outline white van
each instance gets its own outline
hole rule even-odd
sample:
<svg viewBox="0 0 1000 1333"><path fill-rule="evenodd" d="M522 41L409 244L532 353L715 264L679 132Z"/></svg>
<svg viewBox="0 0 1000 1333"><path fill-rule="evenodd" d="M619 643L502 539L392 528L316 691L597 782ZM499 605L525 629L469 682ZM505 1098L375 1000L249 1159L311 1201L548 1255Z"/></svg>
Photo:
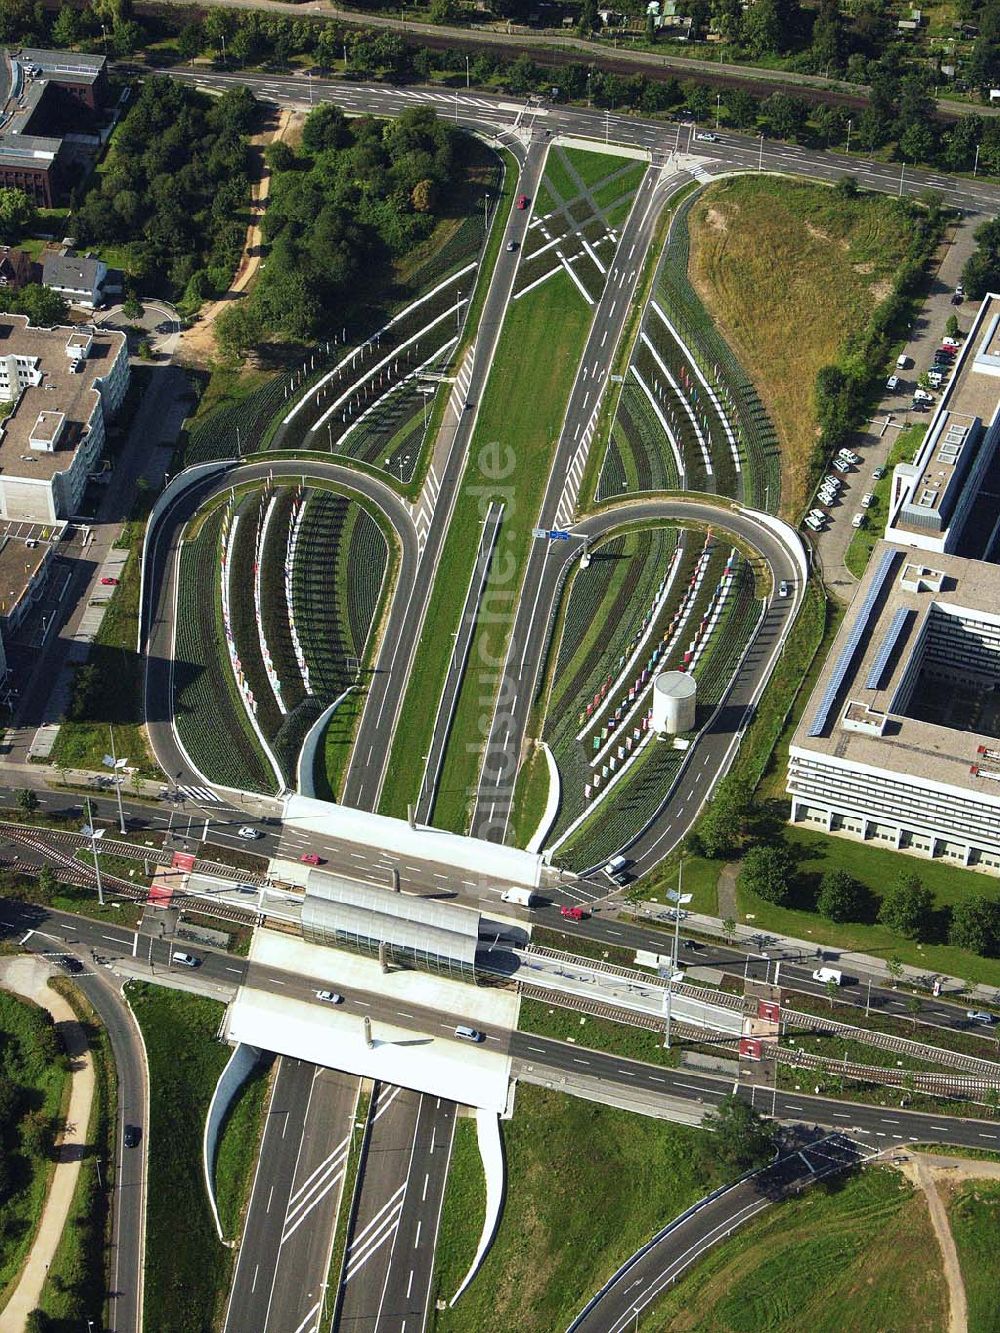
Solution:
<svg viewBox="0 0 1000 1333"><path fill-rule="evenodd" d="M610 876L613 876L625 868L629 863L627 858L622 855L615 855L603 868L604 873Z"/></svg>
<svg viewBox="0 0 1000 1333"><path fill-rule="evenodd" d="M843 985L843 975L840 970L828 967L821 967L812 973L813 979L823 984L827 984L832 981L838 986Z"/></svg>
<svg viewBox="0 0 1000 1333"><path fill-rule="evenodd" d="M190 954L179 951L173 951L171 955L171 961L176 964L187 967L194 968L198 966L201 960Z"/></svg>
<svg viewBox="0 0 1000 1333"><path fill-rule="evenodd" d="M908 368L910 361L909 357L905 354L901 354L897 359L896 366L900 369L904 369Z"/></svg>
<svg viewBox="0 0 1000 1333"><path fill-rule="evenodd" d="M484 1037L482 1033L468 1025L458 1025L455 1029L455 1036L462 1039L478 1043L483 1041Z"/></svg>

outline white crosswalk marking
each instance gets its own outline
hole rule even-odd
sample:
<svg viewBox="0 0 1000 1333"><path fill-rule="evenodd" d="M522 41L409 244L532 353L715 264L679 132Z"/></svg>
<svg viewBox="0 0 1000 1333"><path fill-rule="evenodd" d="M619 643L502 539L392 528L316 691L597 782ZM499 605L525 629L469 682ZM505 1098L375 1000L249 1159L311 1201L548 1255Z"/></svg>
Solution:
<svg viewBox="0 0 1000 1333"><path fill-rule="evenodd" d="M188 799L212 803L222 803L222 798L210 789L206 787L179 785L178 790Z"/></svg>

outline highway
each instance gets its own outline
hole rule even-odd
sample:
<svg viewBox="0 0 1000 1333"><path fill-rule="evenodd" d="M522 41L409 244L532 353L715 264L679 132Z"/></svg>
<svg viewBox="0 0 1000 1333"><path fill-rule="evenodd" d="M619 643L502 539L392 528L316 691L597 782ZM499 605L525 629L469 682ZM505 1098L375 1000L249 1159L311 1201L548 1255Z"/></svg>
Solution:
<svg viewBox="0 0 1000 1333"><path fill-rule="evenodd" d="M330 1257L359 1086L356 1078L300 1060L281 1058L276 1073L242 1241L223 1327L225 1333L240 1333L251 1328L266 1333L285 1333L289 1330L318 1330L321 1325Z"/></svg>

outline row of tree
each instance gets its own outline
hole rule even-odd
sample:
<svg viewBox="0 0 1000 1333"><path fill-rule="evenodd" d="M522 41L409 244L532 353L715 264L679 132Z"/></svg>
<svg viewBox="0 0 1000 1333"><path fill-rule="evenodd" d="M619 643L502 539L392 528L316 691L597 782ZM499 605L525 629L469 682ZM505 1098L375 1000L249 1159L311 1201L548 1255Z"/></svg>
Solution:
<svg viewBox="0 0 1000 1333"><path fill-rule="evenodd" d="M247 136L255 124L260 108L247 88L236 88L214 99L164 76L145 79L138 95L115 134L103 172L96 174L82 199L74 201L73 228L80 245L125 247L128 271L135 285L195 304L206 297L226 289L239 260L245 238L250 189L247 171Z"/></svg>
<svg viewBox="0 0 1000 1333"><path fill-rule="evenodd" d="M263 234L270 247L266 265L250 297L225 312L216 329L224 348L241 351L269 337L306 341L349 322L360 303L380 298L392 284L394 264L428 237L446 208L455 169L455 132L429 108L412 108L388 122L366 117L349 120L333 104L323 104L306 118L299 152L278 141L267 152L273 174Z"/></svg>

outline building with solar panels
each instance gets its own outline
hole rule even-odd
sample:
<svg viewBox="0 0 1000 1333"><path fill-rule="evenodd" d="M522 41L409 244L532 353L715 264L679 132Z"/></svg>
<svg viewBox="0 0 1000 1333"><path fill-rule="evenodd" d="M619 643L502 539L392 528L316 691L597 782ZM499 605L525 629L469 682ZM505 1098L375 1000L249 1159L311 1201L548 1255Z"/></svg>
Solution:
<svg viewBox="0 0 1000 1333"><path fill-rule="evenodd" d="M479 940L480 913L465 907L384 889L319 869L309 872L301 914L303 936L307 941L343 949L381 959L387 966L419 970L474 981L476 953Z"/></svg>
<svg viewBox="0 0 1000 1333"><path fill-rule="evenodd" d="M787 789L792 798L792 821L899 849L1000 873L1000 566L943 554L925 562L924 553L882 542L877 547L790 747Z"/></svg>

